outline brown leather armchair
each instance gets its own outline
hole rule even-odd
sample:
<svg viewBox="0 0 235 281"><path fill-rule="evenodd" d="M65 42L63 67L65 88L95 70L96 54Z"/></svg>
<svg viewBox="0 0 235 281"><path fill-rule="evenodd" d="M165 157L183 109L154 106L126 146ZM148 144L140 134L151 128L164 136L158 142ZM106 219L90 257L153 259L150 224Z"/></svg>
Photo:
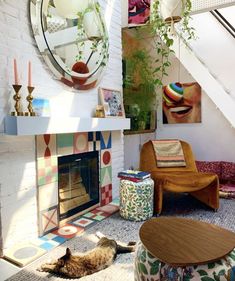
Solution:
<svg viewBox="0 0 235 281"><path fill-rule="evenodd" d="M155 152L151 141L146 142L141 149L140 160L140 170L150 172L151 176L154 181L154 211L156 214L160 214L162 210L163 193L164 191L173 192L185 192L189 193L196 198L207 205L216 210L219 208L219 180L217 175L212 173L202 173L198 172L195 162L194 156L190 145L186 142L180 140L183 149L186 166L184 167L164 167L159 168L156 161Z"/></svg>

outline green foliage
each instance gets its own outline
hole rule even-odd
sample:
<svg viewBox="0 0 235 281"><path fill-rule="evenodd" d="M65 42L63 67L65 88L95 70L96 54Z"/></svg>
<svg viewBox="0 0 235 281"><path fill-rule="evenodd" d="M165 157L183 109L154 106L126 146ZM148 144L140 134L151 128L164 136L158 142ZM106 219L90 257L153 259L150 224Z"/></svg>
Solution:
<svg viewBox="0 0 235 281"><path fill-rule="evenodd" d="M170 33L171 26L165 22L160 13L160 0L154 0L152 7L151 14L151 23L153 35L158 37L155 41L156 50L159 58L155 61L157 66L154 70L156 77L155 82L157 86L162 86L162 80L164 76L167 76L167 70L171 64L169 60L170 54L174 52L169 48L173 45L174 41ZM187 34L187 38L188 40L192 39L196 39L195 33L195 29L189 26L190 18L190 14L192 6L190 0L182 0L183 4L182 23L181 31L183 34Z"/></svg>
<svg viewBox="0 0 235 281"><path fill-rule="evenodd" d="M142 111L148 111L152 109L155 101L155 81L154 77L152 64L150 56L146 50L137 50L132 53L131 57L126 59L126 74L124 78L124 104L130 105L137 104L141 112Z"/></svg>
<svg viewBox="0 0 235 281"><path fill-rule="evenodd" d="M84 60L85 44L86 33L84 29L83 22L85 14L94 11L100 18L101 16L100 6L99 3L94 3L94 5L90 4L83 12L78 12L77 15L78 16L77 23L77 38L75 43L77 47L78 53L76 56L76 61L82 61ZM100 63L100 66L105 66L107 62L108 56L109 56L107 51L109 47L108 38L109 37L105 34L102 38L89 38L92 42L90 49L93 53L97 52L99 47L99 55L97 60L96 63L97 65L99 62L99 58L103 58L102 59ZM101 25L103 30L105 30L104 22L101 19Z"/></svg>
<svg viewBox="0 0 235 281"><path fill-rule="evenodd" d="M126 75L124 75L124 89L123 87L124 102L126 113L132 118L131 122L132 126L132 130L136 130L140 129L144 130L146 128L146 124L150 124L151 110L153 110L155 103L155 81L153 71L152 62L150 56L147 51L142 49L134 51L131 56L126 59Z"/></svg>

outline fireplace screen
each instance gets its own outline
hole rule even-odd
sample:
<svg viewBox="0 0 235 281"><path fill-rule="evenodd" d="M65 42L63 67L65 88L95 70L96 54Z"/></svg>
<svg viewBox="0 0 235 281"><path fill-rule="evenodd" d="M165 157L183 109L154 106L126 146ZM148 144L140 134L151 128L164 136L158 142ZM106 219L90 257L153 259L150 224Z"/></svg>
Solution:
<svg viewBox="0 0 235 281"><path fill-rule="evenodd" d="M79 154L60 157L58 159L58 168L59 174L58 178L59 192L59 202L60 220L62 220L83 211L92 206L99 203L99 181L98 158L98 151L83 153Z"/></svg>

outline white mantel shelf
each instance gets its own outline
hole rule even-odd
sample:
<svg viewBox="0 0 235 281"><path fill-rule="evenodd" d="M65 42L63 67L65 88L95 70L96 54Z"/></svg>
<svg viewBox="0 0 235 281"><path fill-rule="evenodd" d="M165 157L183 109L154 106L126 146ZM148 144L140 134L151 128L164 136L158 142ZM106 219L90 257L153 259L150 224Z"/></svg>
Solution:
<svg viewBox="0 0 235 281"><path fill-rule="evenodd" d="M10 135L32 135L53 134L83 132L108 131L122 130L126 129L130 129L130 118L91 118L69 117L43 117L35 116L37 117L21 116L5 116L5 134Z"/></svg>

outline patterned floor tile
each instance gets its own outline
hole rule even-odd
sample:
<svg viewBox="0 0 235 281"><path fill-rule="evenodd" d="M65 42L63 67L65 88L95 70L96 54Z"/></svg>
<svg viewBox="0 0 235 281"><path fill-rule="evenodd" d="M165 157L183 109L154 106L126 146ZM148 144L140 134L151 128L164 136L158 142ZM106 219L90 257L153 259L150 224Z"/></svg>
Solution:
<svg viewBox="0 0 235 281"><path fill-rule="evenodd" d="M60 243L53 240L46 240L42 238L37 238L39 239L36 239L30 242L32 243L32 244L37 246L47 251L48 251L60 245Z"/></svg>
<svg viewBox="0 0 235 281"><path fill-rule="evenodd" d="M83 233L84 232L84 228L80 227L70 224L65 224L64 226L52 232L52 233L64 238L69 239L79 235Z"/></svg>
<svg viewBox="0 0 235 281"><path fill-rule="evenodd" d="M89 219L85 217L80 217L80 218L76 220L71 222L71 224L74 224L80 227L87 228L89 226L90 228L90 226L95 224L93 223L97 223L93 220Z"/></svg>
<svg viewBox="0 0 235 281"><path fill-rule="evenodd" d="M108 213L112 214L118 211L119 211L119 206L115 205L107 204L109 205L105 205L97 208L98 210Z"/></svg>
<svg viewBox="0 0 235 281"><path fill-rule="evenodd" d="M59 245L65 242L66 240L67 242L67 238L62 237L52 233L49 233L43 236L38 238L38 240L39 238L41 242L42 240L42 244L44 242L48 242L53 244L54 245Z"/></svg>
<svg viewBox="0 0 235 281"><path fill-rule="evenodd" d="M107 213L103 211L101 211L97 209L93 210L92 211L87 213L83 215L83 217L93 219L93 220L100 221L106 218L112 214L108 213Z"/></svg>
<svg viewBox="0 0 235 281"><path fill-rule="evenodd" d="M41 256L46 253L46 250L43 249L30 243L22 243L24 244L19 244L9 249L5 252L4 258L5 258L15 263L20 266L24 266L33 261Z"/></svg>

